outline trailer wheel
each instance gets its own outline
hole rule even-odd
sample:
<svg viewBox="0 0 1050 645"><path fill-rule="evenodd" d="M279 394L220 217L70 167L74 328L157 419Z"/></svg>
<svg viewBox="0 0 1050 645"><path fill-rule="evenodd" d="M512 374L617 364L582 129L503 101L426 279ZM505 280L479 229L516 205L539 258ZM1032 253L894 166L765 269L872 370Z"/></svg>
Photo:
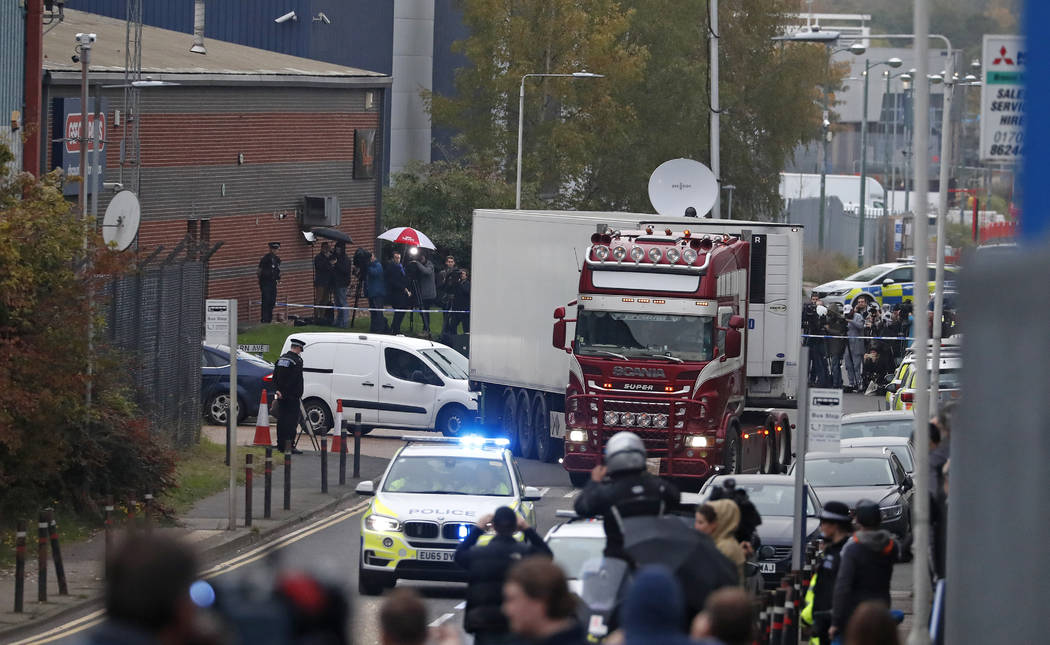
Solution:
<svg viewBox="0 0 1050 645"><path fill-rule="evenodd" d="M508 439L509 443L508 447L514 454L518 454L517 439L517 399L514 394L514 390L508 389L503 396L502 424L501 431L504 437Z"/></svg>
<svg viewBox="0 0 1050 645"><path fill-rule="evenodd" d="M531 459L535 458L536 452L535 436L536 434L529 396L527 390L521 390L517 396L517 440L518 450L521 457Z"/></svg>
<svg viewBox="0 0 1050 645"><path fill-rule="evenodd" d="M734 421L727 430L723 447L723 464L726 468L727 474L737 474L740 472L742 457L742 449L739 425Z"/></svg>
<svg viewBox="0 0 1050 645"><path fill-rule="evenodd" d="M553 463L560 453L561 443L558 439L551 437L550 430L550 415L546 399L541 393L536 393L533 400L533 424L535 435L535 448L536 458L543 462Z"/></svg>
<svg viewBox="0 0 1050 645"><path fill-rule="evenodd" d="M763 435L762 446L762 461L761 472L765 474L779 474L779 465L777 461L777 457L775 431L775 421L771 416L767 421L763 429L768 434Z"/></svg>
<svg viewBox="0 0 1050 645"><path fill-rule="evenodd" d="M775 418L774 423L774 432L776 436L777 456L777 460L781 469L785 472L790 467L792 460L792 436L791 427L788 416L783 414ZM778 432L775 430L778 425L782 429Z"/></svg>

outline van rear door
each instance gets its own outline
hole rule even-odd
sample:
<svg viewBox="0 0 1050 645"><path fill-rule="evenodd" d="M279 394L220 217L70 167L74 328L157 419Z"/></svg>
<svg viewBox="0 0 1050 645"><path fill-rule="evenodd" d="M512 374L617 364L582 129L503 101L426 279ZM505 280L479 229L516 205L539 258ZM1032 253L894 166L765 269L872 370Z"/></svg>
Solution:
<svg viewBox="0 0 1050 645"><path fill-rule="evenodd" d="M347 341L329 345L334 356L332 382L332 404L341 399L344 407L344 419L350 423L354 422L356 413L362 414L362 424L373 427L378 421L377 407L380 385L378 376L379 362L379 343Z"/></svg>

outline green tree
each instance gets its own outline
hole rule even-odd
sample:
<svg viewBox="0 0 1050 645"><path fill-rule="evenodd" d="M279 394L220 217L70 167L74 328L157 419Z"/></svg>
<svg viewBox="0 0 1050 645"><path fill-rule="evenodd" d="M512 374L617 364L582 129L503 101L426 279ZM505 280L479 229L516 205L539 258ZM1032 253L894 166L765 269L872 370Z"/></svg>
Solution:
<svg viewBox="0 0 1050 645"><path fill-rule="evenodd" d="M607 75L601 80L536 79L526 89L524 177L546 206L583 209L651 211L647 193L648 176L661 162L678 157L709 160L708 9L704 0L575 0L571 1L535 0L510 4L479 0L461 2L471 36L456 46L472 63L457 74L455 97L431 96L434 122L461 132L455 141L472 164L491 169L513 182L517 113L517 90L522 74L532 72L568 72L584 68ZM739 0L721 3L720 50L722 113L722 181L736 185L734 212L738 217L764 217L778 212L778 173L797 144L819 136L818 85L824 74L824 48L804 45L778 46L771 40L796 4L790 0Z"/></svg>
<svg viewBox="0 0 1050 645"><path fill-rule="evenodd" d="M94 347L88 344L87 331L93 314L87 294L100 288L98 276L114 275L124 270L121 257L106 250L99 236L89 235L85 246L85 227L62 195L58 170L38 180L30 174L6 172L12 157L8 149L0 145L0 491L0 516L8 518L44 504L64 504L77 510L93 510L103 494L159 492L171 484L174 462L164 440L152 432L131 401L131 383L124 361L101 344L97 334ZM94 402L89 410L84 402L89 356L93 363Z"/></svg>
<svg viewBox="0 0 1050 645"><path fill-rule="evenodd" d="M427 234L436 245L438 256L453 255L461 265L470 266L471 226L472 211L476 208L514 208L514 186L495 173L450 162L436 162L426 165L413 161L401 172L392 177L391 185L384 190L383 221L385 227L410 226Z"/></svg>

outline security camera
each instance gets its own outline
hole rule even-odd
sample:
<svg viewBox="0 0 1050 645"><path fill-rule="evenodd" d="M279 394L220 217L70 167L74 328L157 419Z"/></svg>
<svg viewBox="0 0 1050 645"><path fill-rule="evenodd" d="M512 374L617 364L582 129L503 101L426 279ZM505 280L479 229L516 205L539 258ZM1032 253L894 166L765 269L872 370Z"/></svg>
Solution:
<svg viewBox="0 0 1050 645"><path fill-rule="evenodd" d="M331 24L329 17L323 12L319 12L318 15L313 18L313 22L321 22L325 24Z"/></svg>
<svg viewBox="0 0 1050 645"><path fill-rule="evenodd" d="M89 45L95 42L96 38L96 34L92 33L77 33L75 38L78 43L82 45Z"/></svg>
<svg viewBox="0 0 1050 645"><path fill-rule="evenodd" d="M274 23L283 23L289 21L297 21L297 16L294 10L274 19Z"/></svg>

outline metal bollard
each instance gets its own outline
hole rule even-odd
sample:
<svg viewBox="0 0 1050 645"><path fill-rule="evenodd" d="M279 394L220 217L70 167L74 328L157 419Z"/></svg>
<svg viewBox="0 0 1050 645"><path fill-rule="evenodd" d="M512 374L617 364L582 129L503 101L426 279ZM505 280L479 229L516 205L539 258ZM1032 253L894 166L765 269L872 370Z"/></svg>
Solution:
<svg viewBox="0 0 1050 645"><path fill-rule="evenodd" d="M253 478L253 454L247 453L245 456L245 527L252 527Z"/></svg>
<svg viewBox="0 0 1050 645"><path fill-rule="evenodd" d="M291 506L291 463L292 453L291 442L287 441L285 445L284 460L284 502L283 506L284 510L290 510Z"/></svg>
<svg viewBox="0 0 1050 645"><path fill-rule="evenodd" d="M360 453L361 431L361 413L355 413L354 438L354 456L352 477L357 480L360 476Z"/></svg>
<svg viewBox="0 0 1050 645"><path fill-rule="evenodd" d="M767 619L768 595L763 592L755 601L758 611L754 612L757 617L757 628L755 632L755 643L766 643L768 639L767 631L768 627Z"/></svg>
<svg viewBox="0 0 1050 645"><path fill-rule="evenodd" d="M273 470L273 456L272 447L267 446L265 450L264 489L264 519L271 519L272 472Z"/></svg>
<svg viewBox="0 0 1050 645"><path fill-rule="evenodd" d="M58 585L60 595L68 595L68 588L60 548L58 536L57 524L54 518L54 513L52 509L45 509L48 520L49 537L53 561L54 562L56 578Z"/></svg>
<svg viewBox="0 0 1050 645"><path fill-rule="evenodd" d="M26 520L18 520L16 527L16 561L15 584L14 613L22 613L24 609L25 562L26 548Z"/></svg>
<svg viewBox="0 0 1050 645"><path fill-rule="evenodd" d="M773 605L772 609L773 615L770 636L770 645L783 645L783 628L784 606L786 595L786 590L781 588L776 590L774 593Z"/></svg>
<svg viewBox="0 0 1050 645"><path fill-rule="evenodd" d="M347 443L348 434L344 428L340 428L340 435L341 439L340 443L339 460L339 485L346 485L347 450Z"/></svg>
<svg viewBox="0 0 1050 645"><path fill-rule="evenodd" d="M114 500L112 495L108 495L105 500L104 513L105 547L105 559L108 563L113 545L113 536L112 531L114 507Z"/></svg>
<svg viewBox="0 0 1050 645"><path fill-rule="evenodd" d="M782 645L798 645L797 602L795 595L795 587L787 589L787 595L785 599L783 628Z"/></svg>
<svg viewBox="0 0 1050 645"><path fill-rule="evenodd" d="M154 496L150 493L146 493L144 496L143 524L146 534L152 534L152 516Z"/></svg>
<svg viewBox="0 0 1050 645"><path fill-rule="evenodd" d="M47 588L46 584L47 574L47 561L48 527L47 518L45 512L41 511L38 516L38 602L47 602Z"/></svg>
<svg viewBox="0 0 1050 645"><path fill-rule="evenodd" d="M328 479L327 464L328 442L326 437L321 437L320 442L321 464L321 493L328 493Z"/></svg>

